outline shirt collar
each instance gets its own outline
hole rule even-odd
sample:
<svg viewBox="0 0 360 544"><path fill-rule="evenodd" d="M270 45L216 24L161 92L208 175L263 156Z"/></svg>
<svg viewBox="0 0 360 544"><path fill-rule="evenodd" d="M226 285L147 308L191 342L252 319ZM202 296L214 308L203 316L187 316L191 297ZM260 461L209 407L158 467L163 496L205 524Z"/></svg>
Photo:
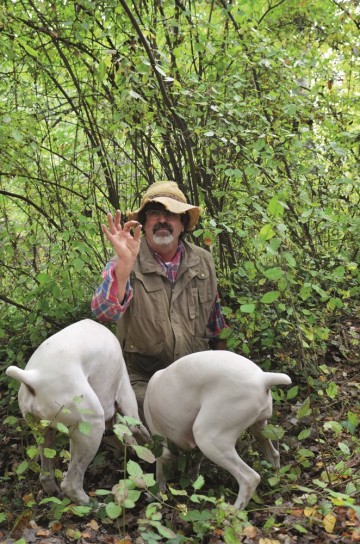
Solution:
<svg viewBox="0 0 360 544"><path fill-rule="evenodd" d="M185 250L184 243L180 240L175 254L173 258L170 262L171 265L178 264L179 264L184 254ZM165 264L161 257L160 256L157 252L152 252L152 254L157 261Z"/></svg>

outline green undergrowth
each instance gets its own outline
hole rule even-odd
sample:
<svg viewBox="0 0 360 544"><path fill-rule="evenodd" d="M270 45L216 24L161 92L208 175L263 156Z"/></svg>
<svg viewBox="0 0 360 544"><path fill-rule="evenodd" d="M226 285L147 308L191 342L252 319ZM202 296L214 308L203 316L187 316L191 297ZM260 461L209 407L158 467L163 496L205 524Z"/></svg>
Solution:
<svg viewBox="0 0 360 544"><path fill-rule="evenodd" d="M129 424L135 423L120 416L113 429L123 452L119 460L121 477L110 489L101 486L92 493L91 503L86 506L73 505L68 498L40 497L38 480L39 471L38 448L49 421L43 421L31 427L36 441L31 442L27 426L15 415L8 415L4 422L11 434L22 433L23 449L11 465L11 469L1 476L2 484L14 494L16 489L22 490L14 502L9 495L4 495L0 511L0 524L11 534L18 535L26 520L36 519L46 521L48 525L73 519L93 519L106 526L113 526L123 537L130 530L136 533L139 542L200 543L216 534L220 542L235 543L254 529L254 523L266 535L285 527L286 521L293 513L298 512L291 529L294 534L305 534L312 529L314 521L326 531L333 531L341 509L360 519L360 506L356 499L359 495L360 484L357 472L357 461L360 444L358 436L359 418L358 406L351 395L344 395L341 385L337 384L335 368L323 366L321 374L315 379L310 377L305 387L294 385L287 389L273 388L274 411L273 419L264 432L280 449L282 461L280 470L276 471L262 459L251 436L247 433L237 441L240 456L261 475L261 482L245 512L232 508L237 494L237 484L229 474L205 460L202 465L201 475L192 481L189 476L189 458L184 454L178 454L177 477L171 480L165 493L159 493L154 478L154 461L159 452L159 441L155 438L148 446L129 446L127 441L131 435ZM57 451L45 449L45 455L55 458L56 476L61 479L69 459L67 440L63 438ZM65 438L69 431L60 423L57 428ZM87 433L92 430L83 425L82 432ZM101 462L96 457L93 463Z"/></svg>

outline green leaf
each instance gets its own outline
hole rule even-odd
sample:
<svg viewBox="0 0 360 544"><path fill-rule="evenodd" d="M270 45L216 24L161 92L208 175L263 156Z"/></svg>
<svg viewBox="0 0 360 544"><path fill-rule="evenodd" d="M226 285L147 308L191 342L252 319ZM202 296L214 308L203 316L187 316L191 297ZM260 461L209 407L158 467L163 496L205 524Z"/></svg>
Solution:
<svg viewBox="0 0 360 544"><path fill-rule="evenodd" d="M56 450L49 448L44 448L44 456L47 458L51 459L55 457L56 455Z"/></svg>
<svg viewBox="0 0 360 544"><path fill-rule="evenodd" d="M27 448L26 451L27 454L30 459L34 459L39 453L39 449L35 446L31 446Z"/></svg>
<svg viewBox="0 0 360 544"><path fill-rule="evenodd" d="M272 214L273 216L277 218L284 214L284 204L279 201L280 195L274 195L270 200L268 206L268 212Z"/></svg>
<svg viewBox="0 0 360 544"><path fill-rule="evenodd" d="M100 496L104 496L112 494L112 492L108 490L98 489L95 492L95 494Z"/></svg>
<svg viewBox="0 0 360 544"><path fill-rule="evenodd" d="M40 505L49 503L53 503L59 505L67 505L71 503L70 499L66 499L62 500L56 497L49 497L42 499L39 503Z"/></svg>
<svg viewBox="0 0 360 544"><path fill-rule="evenodd" d="M292 386L287 392L286 398L289 400L293 399L294 398L298 395L298 386Z"/></svg>
<svg viewBox="0 0 360 544"><path fill-rule="evenodd" d="M145 102L144 98L138 93L134 91L130 90L129 93L132 98L138 99L142 101L143 102Z"/></svg>
<svg viewBox="0 0 360 544"><path fill-rule="evenodd" d="M326 390L327 395L332 399L333 399L337 396L338 390L338 388L335 382L330 382Z"/></svg>
<svg viewBox="0 0 360 544"><path fill-rule="evenodd" d="M128 496L125 501L124 504L126 508L130 507L126 505L126 501L128 500L133 502L134 503L139 499L141 495L141 491L137 490L129 490Z"/></svg>
<svg viewBox="0 0 360 544"><path fill-rule="evenodd" d="M60 422L56 422L56 427L58 431L65 434L69 434L69 429L64 424Z"/></svg>
<svg viewBox="0 0 360 544"><path fill-rule="evenodd" d="M266 293L265 293L261 299L259 301L265 304L269 304L274 302L279 298L280 294L280 292L278 291L270 291Z"/></svg>
<svg viewBox="0 0 360 544"><path fill-rule="evenodd" d="M261 432L262 435L266 438L274 441L279 440L284 436L285 432L285 431L281 426L277 425L268 424Z"/></svg>
<svg viewBox="0 0 360 544"><path fill-rule="evenodd" d="M307 397L304 402L299 409L297 413L297 418L300 420L305 417L309 416L311 414L310 399L311 398Z"/></svg>
<svg viewBox="0 0 360 544"><path fill-rule="evenodd" d="M92 427L91 423L83 421L78 423L78 428L81 433L85 435L90 436L91 434Z"/></svg>
<svg viewBox="0 0 360 544"><path fill-rule="evenodd" d="M122 506L119 505L114 503L115 502L109 502L111 503L107 503L105 507L105 510L110 519L118 519L122 512Z"/></svg>
<svg viewBox="0 0 360 544"><path fill-rule="evenodd" d="M284 252L284 254L283 254L287 262L287 263L291 268L295 268L296 266L296 261L292 253L288 252Z"/></svg>
<svg viewBox="0 0 360 544"><path fill-rule="evenodd" d="M136 453L139 458L149 463L153 463L157 460L155 456L149 448L143 446L135 445L131 445L132 448Z"/></svg>
<svg viewBox="0 0 360 544"><path fill-rule="evenodd" d="M128 475L134 477L138 477L143 476L143 471L139 464L132 460L129 460L127 464L127 467Z"/></svg>
<svg viewBox="0 0 360 544"><path fill-rule="evenodd" d="M349 444L347 444L343 442L339 442L338 445L339 448L344 454L349 456L351 453L351 451L348 445Z"/></svg>
<svg viewBox="0 0 360 544"><path fill-rule="evenodd" d="M312 288L321 296L321 298L325 300L329 298L329 297L328 293L321 288L321 287L316 284L312 284Z"/></svg>
<svg viewBox="0 0 360 544"><path fill-rule="evenodd" d="M199 475L195 482L192 485L192 487L195 489L193 490L198 490L202 488L205 482L204 477L201 475Z"/></svg>
<svg viewBox="0 0 360 544"><path fill-rule="evenodd" d="M323 426L325 430L330 430L334 432L336 436L340 436L343 431L343 427L342 426L339 422L335 421L327 421L325 422L324 422Z"/></svg>
<svg viewBox="0 0 360 544"><path fill-rule="evenodd" d="M114 434L123 442L124 439L128 436L132 436L132 433L128 426L124 424L118 423L117 422L114 426L113 431L114 429Z"/></svg>
<svg viewBox="0 0 360 544"><path fill-rule="evenodd" d="M155 485L156 481L154 475L151 473L147 473L146 475L145 473L143 477L147 486L147 487L151 487Z"/></svg>
<svg viewBox="0 0 360 544"><path fill-rule="evenodd" d="M264 273L265 277L271 280L276 281L274 280L279 280L284 274L283 270L279 267L275 267L273 268L267 269Z"/></svg>
<svg viewBox="0 0 360 544"><path fill-rule="evenodd" d="M266 241L270 239L275 236L275 232L271 226L272 225L267 224L261 228L259 235L262 240Z"/></svg>
<svg viewBox="0 0 360 544"><path fill-rule="evenodd" d="M18 424L19 418L18 418L14 416L9 416L4 419L4 423L10 426L13 426Z"/></svg>
<svg viewBox="0 0 360 544"><path fill-rule="evenodd" d="M338 266L338 267L334 269L332 273L333 277L337 280L343 280L345 275L345 273L346 271L344 266Z"/></svg>
<svg viewBox="0 0 360 544"><path fill-rule="evenodd" d="M342 422L342 425L353 435L355 434L357 426L359 425L359 417L355 412L349 411L348 410L347 417L347 421Z"/></svg>
<svg viewBox="0 0 360 544"><path fill-rule="evenodd" d="M300 441L303 440L307 438L311 435L312 429L310 428L302 430L298 435L298 438Z"/></svg>
<svg viewBox="0 0 360 544"><path fill-rule="evenodd" d="M239 542L239 537L237 532L234 527L232 527L226 526L224 532L224 540L226 543L227 544L238 544Z"/></svg>
<svg viewBox="0 0 360 544"><path fill-rule="evenodd" d="M28 466L28 462L25 460L24 460L17 466L16 470L16 474L20 475L24 473L27 470Z"/></svg>
<svg viewBox="0 0 360 544"><path fill-rule="evenodd" d="M297 450L297 455L303 458L311 458L315 456L314 452L306 448L299 448L301 449Z"/></svg>
<svg viewBox="0 0 360 544"><path fill-rule="evenodd" d="M306 528L299 524L294 524L294 530L295 528L298 532L303 533L308 533L308 530Z"/></svg>
<svg viewBox="0 0 360 544"><path fill-rule="evenodd" d="M186 490L178 490L170 486L169 485L169 489L172 495L177 496L187 496L188 494Z"/></svg>
<svg viewBox="0 0 360 544"><path fill-rule="evenodd" d="M162 525L158 525L156 528L160 535L168 539L174 539L176 538L176 534L170 529Z"/></svg>
<svg viewBox="0 0 360 544"><path fill-rule="evenodd" d="M92 509L92 506L80 505L74 505L76 506L72 506L71 511L73 514L79 517L83 517L86 516L91 513Z"/></svg>
<svg viewBox="0 0 360 544"><path fill-rule="evenodd" d="M81 271L82 271L85 265L84 261L83 260L79 258L75 258L72 262L72 264L76 271L80 272Z"/></svg>
<svg viewBox="0 0 360 544"><path fill-rule="evenodd" d="M274 476L269 478L268 477L268 482L271 487L273 487L277 486L280 482L281 480L279 476Z"/></svg>
<svg viewBox="0 0 360 544"><path fill-rule="evenodd" d="M254 313L256 305L252 303L247 303L249 304L240 305L240 311L243 313L247 313L251 314Z"/></svg>
<svg viewBox="0 0 360 544"><path fill-rule="evenodd" d="M18 41L27 53L33 57L37 58L38 56L38 52L26 43L26 41L21 38L17 38Z"/></svg>

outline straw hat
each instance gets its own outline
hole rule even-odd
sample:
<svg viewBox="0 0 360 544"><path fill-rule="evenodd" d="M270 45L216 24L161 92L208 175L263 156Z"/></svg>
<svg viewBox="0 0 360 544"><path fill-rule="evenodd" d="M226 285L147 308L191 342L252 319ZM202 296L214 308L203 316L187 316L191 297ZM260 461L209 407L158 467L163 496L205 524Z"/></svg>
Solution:
<svg viewBox="0 0 360 544"><path fill-rule="evenodd" d="M192 231L198 221L201 210L200 208L187 203L185 196L179 188L176 182L172 181L159 181L152 184L147 190L141 200L139 209L131 212L127 212L128 220L139 220L139 214L148 203L155 202L162 204L168 211L179 214L188 213L189 220L186 226L186 231Z"/></svg>

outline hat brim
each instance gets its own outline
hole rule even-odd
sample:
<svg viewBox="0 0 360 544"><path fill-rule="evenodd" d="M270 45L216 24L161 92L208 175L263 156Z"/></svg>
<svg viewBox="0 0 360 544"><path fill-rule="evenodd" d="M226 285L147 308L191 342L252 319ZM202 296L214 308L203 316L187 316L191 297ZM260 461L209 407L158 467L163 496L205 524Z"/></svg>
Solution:
<svg viewBox="0 0 360 544"><path fill-rule="evenodd" d="M152 202L156 202L161 204L169 211L174 213L181 214L187 213L189 217L188 223L186 227L186 231L192 231L197 223L201 212L201 207L195 206L176 200L172 198L163 196L157 197L144 199L141 206L138 210L132 211L127 212L128 220L133 220L138 221L139 214L148 203Z"/></svg>

